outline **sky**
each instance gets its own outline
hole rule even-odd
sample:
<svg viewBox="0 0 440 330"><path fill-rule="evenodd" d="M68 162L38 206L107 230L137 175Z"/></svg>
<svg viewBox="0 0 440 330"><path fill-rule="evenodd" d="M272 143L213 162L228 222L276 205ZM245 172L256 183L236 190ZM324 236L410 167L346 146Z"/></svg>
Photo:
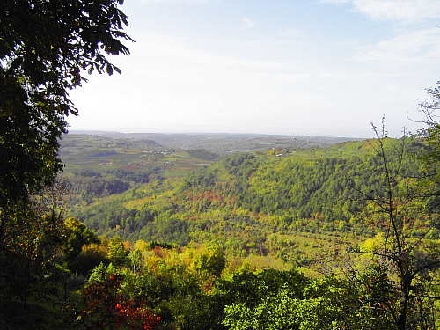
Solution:
<svg viewBox="0 0 440 330"><path fill-rule="evenodd" d="M69 118L70 130L100 130L126 132L194 133L243 133L288 135L373 137L370 122L379 125L385 115L389 135L400 136L403 128L415 131L420 115L417 105L427 98L426 88L432 87L440 77L440 0L126 0L121 8L129 17L128 33L136 42L127 44L131 52L130 56L118 56L110 58L122 71L122 75L92 75L86 85L70 93L79 110L79 116Z"/></svg>

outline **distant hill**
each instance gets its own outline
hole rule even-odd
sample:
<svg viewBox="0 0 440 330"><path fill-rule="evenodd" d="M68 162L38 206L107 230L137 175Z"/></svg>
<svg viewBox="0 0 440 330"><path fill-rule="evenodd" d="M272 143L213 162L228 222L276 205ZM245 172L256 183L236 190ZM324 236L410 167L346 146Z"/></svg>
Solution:
<svg viewBox="0 0 440 330"><path fill-rule="evenodd" d="M136 140L150 140L169 148L188 150L198 150L203 149L214 153L221 154L237 152L246 152L273 149L295 149L320 148L349 141L361 141L361 138L339 137L315 136L294 136L272 135L245 134L208 133L200 134L192 133L184 134L140 133L125 133L98 131L73 131L68 134L73 135L79 134L101 136L116 138L124 138Z"/></svg>
<svg viewBox="0 0 440 330"><path fill-rule="evenodd" d="M77 217L98 233L110 236L116 235L132 241L139 239L182 245L220 241L228 255L240 257L256 256L308 265L319 249L325 255L330 248L337 255L338 251L349 247L354 241L373 235L376 231L364 222L362 212L367 205L365 198L372 190L380 192L383 180L375 150L375 142L371 140L334 143L345 138L305 137L299 138L274 136L205 134L196 135L182 134L121 134L117 136L71 134L62 140L61 156L66 165L63 176L70 181L72 187L69 214ZM399 140L390 139L385 141L388 150L398 150ZM418 164L404 163L408 171L416 171ZM389 159L393 164L399 160L392 152Z"/></svg>

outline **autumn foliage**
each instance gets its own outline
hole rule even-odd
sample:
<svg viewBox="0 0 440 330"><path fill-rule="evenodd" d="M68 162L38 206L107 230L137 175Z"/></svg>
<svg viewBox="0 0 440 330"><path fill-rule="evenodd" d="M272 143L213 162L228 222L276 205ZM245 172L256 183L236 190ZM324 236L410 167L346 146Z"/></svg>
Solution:
<svg viewBox="0 0 440 330"><path fill-rule="evenodd" d="M136 301L127 297L119 291L123 280L123 276L115 274L111 274L101 281L95 281L91 283L82 290L82 294L84 301L84 309L80 311L77 319L85 329L136 329L151 330L155 329L161 318L147 309L142 301Z"/></svg>

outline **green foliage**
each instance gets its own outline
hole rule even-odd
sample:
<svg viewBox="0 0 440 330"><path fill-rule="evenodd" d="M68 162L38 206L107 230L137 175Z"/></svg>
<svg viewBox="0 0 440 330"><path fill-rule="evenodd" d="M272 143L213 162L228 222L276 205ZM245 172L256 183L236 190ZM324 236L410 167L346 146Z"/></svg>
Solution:
<svg viewBox="0 0 440 330"><path fill-rule="evenodd" d="M39 213L34 208L19 211L10 216L10 220L6 236L6 248L0 251L0 300L3 308L0 314L0 319L5 321L5 325L0 324L3 329L33 329L37 327L46 328L64 327L64 316L59 305L52 305L66 298L66 293L63 288L68 272L60 258L65 231L63 221L59 214L51 212L47 213ZM52 317L57 317L57 321L51 321Z"/></svg>
<svg viewBox="0 0 440 330"><path fill-rule="evenodd" d="M66 231L61 213L53 206L57 201L44 194L40 196L35 196L32 202L22 208L17 208L14 213L9 213L9 224L3 234L3 249L0 249L0 268L2 292L6 294L6 299L20 299L25 305L30 297L44 296L46 291L48 297L52 295L52 291L47 285L51 286L59 280L58 276L64 271L57 265L58 257L62 250L62 246Z"/></svg>
<svg viewBox="0 0 440 330"><path fill-rule="evenodd" d="M435 228L431 220L438 218L438 214L429 207L428 197L436 194L436 175L425 176L419 161L418 172L412 171L408 164L417 160L410 153L413 147L405 136L400 139L400 144L390 150L384 122L383 122L380 130L373 125L373 129L377 135L376 144L376 150L379 160L377 167L381 174L380 179L381 183L378 188L372 190L368 198L370 202L365 211L371 222L384 232L379 239L374 242L367 251L372 255L372 264L380 267L383 271L383 277L389 282L389 288L383 292L383 296L395 294L397 297L393 303L387 302L387 311L394 327L400 330L414 328L419 324L428 324L427 328L433 328L435 323L430 310L423 301L429 294L430 289L416 284L423 283L430 283L429 279L439 269L440 263L438 259L439 251L439 242L432 243L428 236ZM417 301L422 303L417 307Z"/></svg>
<svg viewBox="0 0 440 330"><path fill-rule="evenodd" d="M81 251L73 260L68 260L68 265L69 269L72 273L87 276L91 270L102 262L107 263L109 262L107 256L107 247L101 244L96 244L92 243L87 245L82 246Z"/></svg>
<svg viewBox="0 0 440 330"><path fill-rule="evenodd" d="M99 242L97 236L88 228L81 222L75 218L71 217L64 220L64 225L66 229L67 233L66 234L67 238L64 244L63 249L67 259L71 261L77 257L80 253L84 245L95 243L95 244Z"/></svg>
<svg viewBox="0 0 440 330"><path fill-rule="evenodd" d="M377 304L368 305L365 301L366 293L361 291L362 286L358 286L356 282L349 282L330 277L312 281L304 286L293 289L287 282L270 295L260 297L251 305L241 302L225 306L225 316L223 323L228 329L241 330L254 329L258 330L269 329L275 330L288 329L310 330L326 329L330 330L343 329L392 329L391 322L382 316ZM367 291L377 295L381 293L380 288L374 288ZM302 289L299 293L298 288Z"/></svg>
<svg viewBox="0 0 440 330"><path fill-rule="evenodd" d="M111 74L120 70L108 61L107 55L128 54L128 50L120 41L130 39L123 29L127 24L127 16L118 9L122 1L106 0L90 2L72 1L5 0L1 2L0 19L0 222L0 265L1 273L0 288L2 301L15 305L17 297L26 307L31 299L32 306L46 316L46 309L43 303L61 299L61 291L67 270L62 264L62 253L66 232L58 199L47 206L51 191L42 189L54 184L56 176L62 167L58 152L60 139L67 130L66 116L77 114L77 110L70 99L69 92L84 83L86 71ZM44 328L45 320L37 320L32 314L33 328ZM20 326L7 321L7 327L15 328Z"/></svg>
<svg viewBox="0 0 440 330"><path fill-rule="evenodd" d="M65 117L78 112L69 98L69 91L82 84L85 80L84 71L110 74L120 70L108 61L106 55L128 54L128 50L120 40L131 40L122 28L127 24L127 16L118 9L119 1L96 1L92 3L80 2L44 2L32 0L10 0L2 3L0 37L0 156L2 160L0 170L2 174L0 181L0 205L4 218L5 207L27 197L31 193L52 182L61 165L57 152L61 135L66 132L67 124Z"/></svg>
<svg viewBox="0 0 440 330"><path fill-rule="evenodd" d="M114 236L116 237L111 238L109 242L107 247L108 251L107 253L107 257L110 262L116 266L123 266L127 264L128 262L128 252L124 245L124 243L120 237Z"/></svg>
<svg viewBox="0 0 440 330"><path fill-rule="evenodd" d="M155 221L141 229L141 237L146 237L150 239L155 241L168 242L174 244L180 245L184 245L188 244L189 240L188 229L188 225L186 221L166 217L167 214L163 214L155 219Z"/></svg>
<svg viewBox="0 0 440 330"><path fill-rule="evenodd" d="M214 246L210 246L202 253L196 256L193 265L194 268L197 273L210 276L210 275L215 276L220 276L225 266L226 262L224 252L221 248Z"/></svg>
<svg viewBox="0 0 440 330"><path fill-rule="evenodd" d="M434 163L439 161L440 129L440 125L438 121L438 117L437 112L439 106L440 100L440 81L438 81L435 87L427 89L427 92L429 96L428 100L420 104L420 109L424 116L423 122L425 123L425 127L419 132L419 135L427 140L430 145L432 146L424 156L429 163Z"/></svg>
<svg viewBox="0 0 440 330"><path fill-rule="evenodd" d="M314 254L325 254L329 248L334 255L327 257L336 263L341 251L366 236L374 235L378 230L373 221L365 222L360 213L366 206L371 191L378 190L383 181L383 174L370 175L381 163L375 154L373 140L336 145L325 150L284 151L283 157L259 154L236 154L220 159L212 165L187 172L186 164L191 160L186 153L174 152L160 156L161 161L176 159L172 176L163 171L164 179L155 178L140 187L134 182L130 182L133 187L125 192L101 198L86 193L88 206L75 199L71 213L81 219L94 230L110 236L117 235L130 240L143 239L182 245L192 242L203 243L221 238L226 254L256 260L257 256L267 258L267 265L293 264L315 267ZM126 143L126 150L134 150L128 142L101 137L88 139L87 153L96 154L95 147L102 151L107 142L113 150L119 150L119 143ZM415 161L405 161L404 166L408 173L416 175L421 165ZM98 179L96 175L98 164L91 162L86 175ZM110 180L110 169L104 169L99 180ZM388 139L386 145L390 149L399 144L398 140ZM84 137L75 137L74 147L69 152L76 150ZM115 156L110 156L113 166L123 166ZM143 168L134 151L132 164L139 164L138 169ZM390 161L398 163L398 155L391 155ZM418 149L417 141L411 145L415 153ZM131 161L124 155L124 162ZM410 212L418 211L414 208Z"/></svg>
<svg viewBox="0 0 440 330"><path fill-rule="evenodd" d="M302 292L305 286L308 282L307 278L295 269L287 271L281 271L273 269L266 269L261 271L253 272L245 270L232 274L231 278L218 281L216 288L224 297L225 301L229 303L241 303L253 309L261 300L271 296L276 295L279 290L286 285L290 288L291 295L299 298L302 297Z"/></svg>
<svg viewBox="0 0 440 330"><path fill-rule="evenodd" d="M121 290L121 286L124 280L124 276L120 274L116 274L111 264L106 268L101 264L92 273L88 282L81 293L84 300L82 308L78 313L77 322L79 329L139 329L150 330L155 329L160 319L148 309L142 301L136 301L128 296Z"/></svg>

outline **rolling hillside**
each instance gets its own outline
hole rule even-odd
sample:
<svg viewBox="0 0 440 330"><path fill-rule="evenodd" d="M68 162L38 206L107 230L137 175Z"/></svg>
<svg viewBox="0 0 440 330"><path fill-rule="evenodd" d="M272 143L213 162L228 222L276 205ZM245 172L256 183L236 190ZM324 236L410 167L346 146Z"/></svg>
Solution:
<svg viewBox="0 0 440 330"><path fill-rule="evenodd" d="M272 148L244 153L239 152L221 156L210 150L199 149L185 150L166 147L153 140L101 136L71 135L64 142L61 155L66 163L65 175L74 186L69 213L79 218L98 233L132 240L141 239L179 245L215 241L223 246L229 255L243 259L250 258L254 264L281 268L293 263L310 267L322 265L323 258L335 261L341 250L349 249L361 239L374 235L376 229L369 226L363 214L370 191L380 192L383 180L373 141L347 142L320 148ZM397 149L399 141L389 139L386 146L392 151ZM418 165L408 160L404 165L409 172L415 170Z"/></svg>

